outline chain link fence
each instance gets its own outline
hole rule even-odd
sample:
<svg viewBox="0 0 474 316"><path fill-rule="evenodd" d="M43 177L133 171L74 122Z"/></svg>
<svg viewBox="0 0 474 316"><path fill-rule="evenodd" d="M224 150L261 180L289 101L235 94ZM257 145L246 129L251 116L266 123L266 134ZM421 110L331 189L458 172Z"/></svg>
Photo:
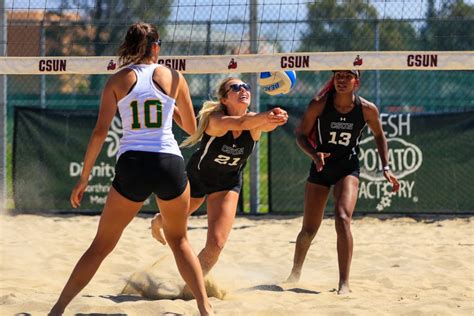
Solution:
<svg viewBox="0 0 474 316"><path fill-rule="evenodd" d="M249 33L251 1L146 1L62 1L29 1L27 6L15 1L6 1L6 8L7 56L109 56L114 55L130 22L144 21L156 24L159 28L163 42L161 56L246 54L250 52L251 41ZM283 1L256 1L258 39L258 53L297 52L366 51L443 51L466 51L474 49L474 3L467 1L432 0L372 1ZM474 73L470 71L373 71L362 72L361 95L377 104L381 112L396 115L463 112L474 110ZM15 107L28 107L50 109L98 109L100 94L107 75L24 75L7 75L8 152L11 166L11 145L13 141L13 115ZM295 146L292 130L311 97L330 77L330 72L297 72L297 86L288 95L276 97L260 94L261 108L277 105L287 108L292 115L291 122L272 135L270 143L265 136L261 142L261 210L270 211L280 202L271 201L272 191L280 182L272 182L280 176L272 170L294 170L288 159L288 151L298 159L306 159ZM202 101L209 98L218 82L227 75L209 75L186 75L194 104L198 110ZM414 62L430 63L434 57L428 53L415 56ZM245 209L248 210L248 176L244 186ZM303 193L304 185L300 179L291 183ZM474 174L474 167L470 162L465 173ZM433 148L439 146L438 139L431 139ZM250 74L241 74L242 80L249 80ZM301 207L291 206L292 211L301 211ZM9 168L9 179L14 178ZM271 172L268 164L271 160Z"/></svg>

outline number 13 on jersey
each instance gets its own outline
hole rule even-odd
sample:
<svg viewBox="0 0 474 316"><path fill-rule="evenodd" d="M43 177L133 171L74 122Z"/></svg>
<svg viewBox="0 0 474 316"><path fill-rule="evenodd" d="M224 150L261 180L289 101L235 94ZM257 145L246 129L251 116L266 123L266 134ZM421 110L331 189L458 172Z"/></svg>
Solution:
<svg viewBox="0 0 474 316"><path fill-rule="evenodd" d="M338 137L337 133L338 134L337 132L330 132L330 139L328 142L333 144L337 144L345 146L347 146L350 144L351 136L352 136L351 133L345 132L341 132Z"/></svg>
<svg viewBox="0 0 474 316"><path fill-rule="evenodd" d="M160 100L152 99L145 101L143 105L143 110L142 112L144 117L140 117L140 114L138 101L135 100L130 103L130 106L132 110L133 117L131 129L139 129L143 127L142 122L144 123L144 127L149 128L162 128L162 110L163 106Z"/></svg>

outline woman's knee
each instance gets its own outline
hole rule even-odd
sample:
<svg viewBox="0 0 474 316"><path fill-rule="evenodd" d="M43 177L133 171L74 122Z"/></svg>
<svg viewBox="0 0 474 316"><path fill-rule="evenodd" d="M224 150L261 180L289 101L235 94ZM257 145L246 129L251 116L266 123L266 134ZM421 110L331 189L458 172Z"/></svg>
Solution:
<svg viewBox="0 0 474 316"><path fill-rule="evenodd" d="M182 249L188 242L186 236L182 235L166 235L166 240L168 244L172 250L178 249Z"/></svg>
<svg viewBox="0 0 474 316"><path fill-rule="evenodd" d="M227 240L228 239L223 236L217 235L215 235L213 236L207 240L206 244L206 248L210 251L214 252L215 253L220 253L224 248Z"/></svg>
<svg viewBox="0 0 474 316"><path fill-rule="evenodd" d="M105 258L106 256L112 252L116 245L116 242L112 241L98 240L100 241L94 240L90 247L89 246L88 253L91 255L95 257Z"/></svg>
<svg viewBox="0 0 474 316"><path fill-rule="evenodd" d="M300 236L306 239L310 239L311 241L315 237L319 227L302 227L302 229L300 233Z"/></svg>
<svg viewBox="0 0 474 316"><path fill-rule="evenodd" d="M335 212L335 218L336 228L350 229L350 226L352 218L349 211L343 207L336 207Z"/></svg>

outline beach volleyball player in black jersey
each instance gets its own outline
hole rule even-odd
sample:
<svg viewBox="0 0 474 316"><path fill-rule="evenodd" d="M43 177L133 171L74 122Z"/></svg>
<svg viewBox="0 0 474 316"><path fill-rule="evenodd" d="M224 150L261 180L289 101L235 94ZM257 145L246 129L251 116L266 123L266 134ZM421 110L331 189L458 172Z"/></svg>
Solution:
<svg viewBox="0 0 474 316"><path fill-rule="evenodd" d="M239 79L230 77L222 81L217 90L217 100L205 101L198 115L199 122L197 132L184 141L181 147L193 145L199 143L199 147L194 153L187 164L187 173L191 187L191 200L190 213L195 212L207 197L208 230L206 244L198 256L205 276L216 263L229 235L235 218L239 196L242 185L242 175L245 164L262 132L268 132L287 122L288 118L287 112L278 107L265 112L257 113L247 111L251 101L250 86ZM152 221L152 234L159 242L166 243L160 231L162 218L158 214Z"/></svg>
<svg viewBox="0 0 474 316"><path fill-rule="evenodd" d="M299 280L304 260L311 244L321 224L331 187L333 190L339 273L338 295L350 292L349 283L350 266L353 252L353 240L350 226L358 195L359 173L358 146L362 132L366 125L372 130L383 168L383 175L392 185L392 191L396 192L399 188L399 184L396 178L391 172L389 167L387 142L382 127L377 107L372 103L355 94L360 82L360 72L356 70L333 71L333 76L324 87L310 102L296 130L297 143L301 150L312 159L311 166L305 189L304 206L304 214L302 228L297 237L292 272L286 281L295 282Z"/></svg>

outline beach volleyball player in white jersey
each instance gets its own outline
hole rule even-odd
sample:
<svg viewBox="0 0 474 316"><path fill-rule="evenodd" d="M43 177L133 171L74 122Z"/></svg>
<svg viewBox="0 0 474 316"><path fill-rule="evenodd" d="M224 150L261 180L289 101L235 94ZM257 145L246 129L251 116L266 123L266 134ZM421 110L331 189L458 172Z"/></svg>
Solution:
<svg viewBox="0 0 474 316"><path fill-rule="evenodd" d="M195 297L201 315L212 315L212 310L207 297L200 264L187 239L187 222L190 199L190 191L182 155L172 132L173 114L176 106L180 114L179 125L189 134L196 132L196 122L187 84L183 76L178 72L157 64L161 43L158 32L154 26L144 23L138 23L130 26L119 50L120 62L123 68L109 78L103 91L98 118L85 154L83 171L71 194L71 204L75 209L79 206L88 182L90 173L107 135L112 120L118 108L122 121L123 133L118 154L114 180L101 216L96 235L90 246L82 256L74 269L50 315L61 315L72 299L88 284L104 259L114 248L125 228L139 211L147 198L154 192L163 220L163 231L174 255L180 273Z"/></svg>

